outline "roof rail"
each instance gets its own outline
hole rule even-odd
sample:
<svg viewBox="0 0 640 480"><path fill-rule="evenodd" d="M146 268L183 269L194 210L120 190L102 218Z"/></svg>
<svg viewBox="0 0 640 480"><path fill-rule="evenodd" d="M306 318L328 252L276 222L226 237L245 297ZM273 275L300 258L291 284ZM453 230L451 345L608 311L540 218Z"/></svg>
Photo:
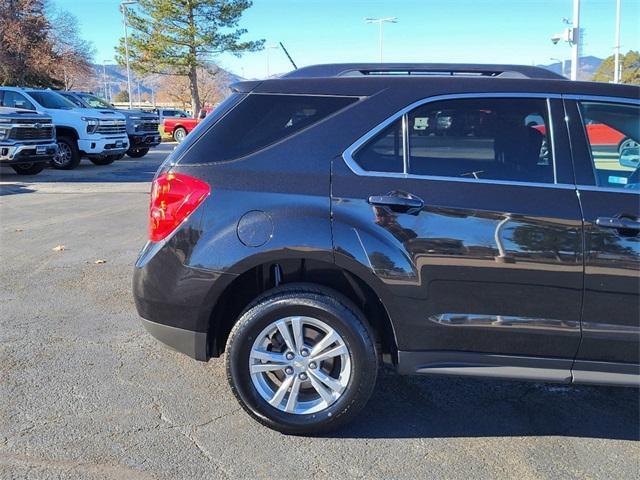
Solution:
<svg viewBox="0 0 640 480"><path fill-rule="evenodd" d="M303 67L285 74L282 78L336 77L387 76L453 76L476 77L512 78L545 79L566 79L565 77L540 67L520 65L472 64L409 63L350 63L348 64L322 64Z"/></svg>

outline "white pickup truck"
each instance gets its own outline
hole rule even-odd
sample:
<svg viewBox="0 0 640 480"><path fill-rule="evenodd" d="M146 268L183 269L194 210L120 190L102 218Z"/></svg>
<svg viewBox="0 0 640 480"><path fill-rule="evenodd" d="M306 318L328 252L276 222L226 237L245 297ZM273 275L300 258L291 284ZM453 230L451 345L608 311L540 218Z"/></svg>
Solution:
<svg viewBox="0 0 640 480"><path fill-rule="evenodd" d="M77 167L82 157L86 157L96 165L108 165L127 151L129 147L129 142L126 130L126 121L124 116L114 111L104 111L87 108L78 108L72 103L57 93L49 90L42 90L12 87L0 87L0 106L33 110L50 115L56 128L58 152L52 160L52 166L61 169L72 169Z"/></svg>

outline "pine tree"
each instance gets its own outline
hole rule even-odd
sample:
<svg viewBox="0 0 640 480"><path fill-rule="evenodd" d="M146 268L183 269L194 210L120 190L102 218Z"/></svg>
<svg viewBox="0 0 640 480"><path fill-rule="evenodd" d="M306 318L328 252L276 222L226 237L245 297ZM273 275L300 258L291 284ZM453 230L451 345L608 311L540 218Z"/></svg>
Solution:
<svg viewBox="0 0 640 480"><path fill-rule="evenodd" d="M192 110L196 115L202 106L198 86L198 71L202 68L209 68L211 61L216 55L227 52L237 55L263 48L264 40L252 41L243 41L241 38L247 31L237 27L243 12L253 4L250 0L140 0L136 5L128 8L127 14L130 27L129 49L130 63L135 72L139 74L158 74L188 77L191 97ZM124 39L121 39L117 59L120 64L125 64Z"/></svg>
<svg viewBox="0 0 640 480"><path fill-rule="evenodd" d="M640 52L636 51L630 51L626 53L628 54L620 55L621 75L620 79L621 83L628 84L640 85ZM606 82L611 82L614 78L614 56L612 55L604 60L595 73L593 77L593 81Z"/></svg>

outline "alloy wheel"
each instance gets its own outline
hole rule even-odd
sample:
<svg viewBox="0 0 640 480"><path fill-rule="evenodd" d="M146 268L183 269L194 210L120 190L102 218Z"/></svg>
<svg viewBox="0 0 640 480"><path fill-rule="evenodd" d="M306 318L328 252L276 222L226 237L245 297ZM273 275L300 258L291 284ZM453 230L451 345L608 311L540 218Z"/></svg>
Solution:
<svg viewBox="0 0 640 480"><path fill-rule="evenodd" d="M55 165L62 167L67 165L71 162L72 156L72 152L71 148L66 142L60 142L57 144L58 148L57 152L52 160Z"/></svg>
<svg viewBox="0 0 640 480"><path fill-rule="evenodd" d="M277 320L265 328L256 339L250 352L249 368L252 382L261 397L272 406L283 412L295 414L309 414L321 411L329 407L339 399L347 388L351 375L351 359L349 350L344 340L337 331L322 321L315 318L303 316L291 316Z"/></svg>

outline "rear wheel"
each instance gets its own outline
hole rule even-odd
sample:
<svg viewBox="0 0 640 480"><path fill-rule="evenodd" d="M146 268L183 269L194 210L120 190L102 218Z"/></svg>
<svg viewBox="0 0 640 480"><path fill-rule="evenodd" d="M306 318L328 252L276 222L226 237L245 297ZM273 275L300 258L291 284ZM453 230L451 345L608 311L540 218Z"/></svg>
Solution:
<svg viewBox="0 0 640 480"><path fill-rule="evenodd" d="M127 151L127 155L132 158L139 158L143 157L149 152L149 148L137 148L133 149L131 148Z"/></svg>
<svg viewBox="0 0 640 480"><path fill-rule="evenodd" d="M357 308L346 298L334 291L311 285L300 284L277 288L258 298L240 317L229 337L226 350L227 376L233 392L245 410L260 423L284 433L299 434L312 434L335 429L355 416L365 405L373 391L377 374L377 356L373 338Z"/></svg>
<svg viewBox="0 0 640 480"><path fill-rule="evenodd" d="M181 143L185 138L187 134L187 130L181 127L179 127L175 129L173 133L173 137L176 142Z"/></svg>
<svg viewBox="0 0 640 480"><path fill-rule="evenodd" d="M43 164L39 164L27 163L29 164L13 165L12 167L17 174L22 175L35 175L41 172L45 167Z"/></svg>
<svg viewBox="0 0 640 480"><path fill-rule="evenodd" d="M74 169L78 166L81 160L80 152L79 152L76 141L72 138L68 137L60 136L57 139L57 144L58 148L57 152L51 161L52 166L57 169L69 170Z"/></svg>

